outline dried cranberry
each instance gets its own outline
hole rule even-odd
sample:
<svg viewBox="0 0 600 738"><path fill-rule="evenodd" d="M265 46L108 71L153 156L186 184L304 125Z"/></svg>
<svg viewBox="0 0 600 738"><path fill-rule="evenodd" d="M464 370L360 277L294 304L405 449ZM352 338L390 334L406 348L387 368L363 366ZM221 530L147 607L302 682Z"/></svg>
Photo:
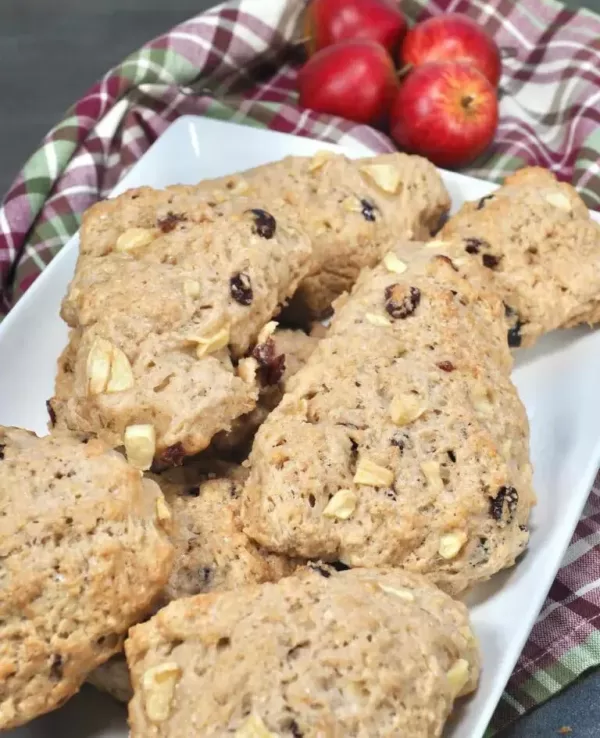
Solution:
<svg viewBox="0 0 600 738"><path fill-rule="evenodd" d="M494 198L494 195L489 195L480 199L477 206L476 210L480 210L484 208L485 206L486 201L490 200Z"/></svg>
<svg viewBox="0 0 600 738"><path fill-rule="evenodd" d="M484 266L491 269L495 269L498 265L500 260L499 258L491 254L484 254L482 257L482 262Z"/></svg>
<svg viewBox="0 0 600 738"><path fill-rule="evenodd" d="M50 400L46 400L46 407L50 420L50 424L53 428L56 424L56 414L53 408Z"/></svg>
<svg viewBox="0 0 600 738"><path fill-rule="evenodd" d="M415 287L407 287L397 284L389 285L385 290L385 309L392 318L397 319L405 319L413 314L420 302L421 296L420 290Z"/></svg>
<svg viewBox="0 0 600 738"><path fill-rule="evenodd" d="M505 505L508 513L506 522L510 522L514 514L519 499L518 494L515 488L510 486L501 486L495 497L490 497L490 513L491 517L498 521L502 519Z"/></svg>
<svg viewBox="0 0 600 738"><path fill-rule="evenodd" d="M377 207L366 199L361 199L360 202L362 208L361 212L365 220L372 222L376 222L376 216L375 212L377 209Z"/></svg>
<svg viewBox="0 0 600 738"><path fill-rule="evenodd" d="M177 214L170 211L166 216L162 218L157 221L158 226L163 233L168 233L174 230L178 223L183 222L187 220L185 216L181 214Z"/></svg>
<svg viewBox="0 0 600 738"><path fill-rule="evenodd" d="M230 293L234 300L240 304L246 306L251 305L253 298L253 292L250 278L248 274L244 272L239 272L230 277Z"/></svg>
<svg viewBox="0 0 600 738"><path fill-rule="evenodd" d="M267 239L273 238L276 230L276 219L269 213L262 209L255 208L250 210L254 217L254 226L253 231L261 237Z"/></svg>
<svg viewBox="0 0 600 738"><path fill-rule="evenodd" d="M451 372L455 370L455 369L454 365L449 361L446 360L442 361L437 364L438 368L444 371L445 372Z"/></svg>
<svg viewBox="0 0 600 738"><path fill-rule="evenodd" d="M489 243L479 238L470 237L464 239L465 247L466 252L472 254L478 254L481 248L489 248Z"/></svg>
<svg viewBox="0 0 600 738"><path fill-rule="evenodd" d="M256 345L252 351L252 355L259 364L259 376L262 384L269 386L279 384L285 370L285 354L276 355L275 344L270 337L266 342Z"/></svg>
<svg viewBox="0 0 600 738"><path fill-rule="evenodd" d="M181 466L186 455L185 448L181 442L177 442L163 451L160 457L161 462L169 466Z"/></svg>

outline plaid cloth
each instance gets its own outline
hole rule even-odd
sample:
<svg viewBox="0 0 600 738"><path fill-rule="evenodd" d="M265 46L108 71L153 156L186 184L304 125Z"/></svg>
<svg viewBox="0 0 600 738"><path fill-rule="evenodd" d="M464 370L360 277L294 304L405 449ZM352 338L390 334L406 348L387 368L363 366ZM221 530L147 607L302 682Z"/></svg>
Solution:
<svg viewBox="0 0 600 738"><path fill-rule="evenodd" d="M364 126L297 108L294 77L300 59L298 46L293 41L303 3L296 0L242 0L224 5L180 25L150 43L105 75L50 133L24 167L0 208L0 313L8 311L77 228L82 211L111 190L116 183L175 118L188 112L334 141L351 136L382 152L394 148L384 135ZM504 72L501 84L501 119L494 147L467 171L474 176L495 180L526 164L545 165L576 186L591 207L600 207L600 18L586 11L573 13L552 0L404 0L403 8L412 19L448 11L465 12L490 31L504 51ZM595 486L562 566L490 727L490 734L563 688L585 670L600 664L600 486Z"/></svg>

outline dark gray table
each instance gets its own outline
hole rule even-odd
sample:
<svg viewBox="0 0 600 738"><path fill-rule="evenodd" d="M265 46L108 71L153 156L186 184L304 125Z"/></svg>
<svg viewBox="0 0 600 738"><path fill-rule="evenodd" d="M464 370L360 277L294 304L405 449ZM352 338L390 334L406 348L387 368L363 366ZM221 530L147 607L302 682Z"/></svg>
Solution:
<svg viewBox="0 0 600 738"><path fill-rule="evenodd" d="M4 192L25 160L48 130L61 116L65 109L82 95L91 84L109 68L149 39L181 21L215 4L210 0L0 0L0 125L0 191ZM504 733L502 738L553 738L563 726L572 727L570 738L600 738L600 672L583 679ZM587 0L584 5L600 12L600 0ZM575 0L566 3L577 8L583 4Z"/></svg>

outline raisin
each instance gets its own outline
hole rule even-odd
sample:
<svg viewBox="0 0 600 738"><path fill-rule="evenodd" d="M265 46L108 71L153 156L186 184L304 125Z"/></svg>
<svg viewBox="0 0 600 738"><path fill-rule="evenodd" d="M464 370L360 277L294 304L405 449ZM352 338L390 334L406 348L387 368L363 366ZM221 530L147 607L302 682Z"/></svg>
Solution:
<svg viewBox="0 0 600 738"><path fill-rule="evenodd" d="M484 208L487 201L493 199L495 195L487 195L489 196L485 196L479 200L476 210L480 210Z"/></svg>
<svg viewBox="0 0 600 738"><path fill-rule="evenodd" d="M276 355L275 344L270 337L266 342L256 345L252 351L252 355L259 364L259 376L262 384L266 386L275 385L279 383L285 370L285 354Z"/></svg>
<svg viewBox="0 0 600 738"><path fill-rule="evenodd" d="M489 244L485 241L478 238L471 237L464 239L465 247L466 252L472 254L478 254L481 248L489 248Z"/></svg>
<svg viewBox="0 0 600 738"><path fill-rule="evenodd" d="M406 436L402 434L394 434L390 441L390 444L398 448L401 455L405 447Z"/></svg>
<svg viewBox="0 0 600 738"><path fill-rule="evenodd" d="M451 372L455 370L455 366L449 361L445 360L440 362L437 365L438 368L445 372Z"/></svg>
<svg viewBox="0 0 600 738"><path fill-rule="evenodd" d="M499 258L491 254L484 254L482 257L482 262L484 266L491 269L495 269L498 265L500 260Z"/></svg>
<svg viewBox="0 0 600 738"><path fill-rule="evenodd" d="M502 486L495 497L490 497L490 507L489 509L491 517L498 521L502 519L504 511L505 502L507 511L507 522L511 521L518 502L518 494L515 488L510 486Z"/></svg>
<svg viewBox="0 0 600 738"><path fill-rule="evenodd" d="M244 272L239 272L230 277L230 293L233 299L240 304L246 306L251 305L253 298L253 292L250 278L248 274Z"/></svg>
<svg viewBox="0 0 600 738"><path fill-rule="evenodd" d="M456 463L456 455L454 451L454 450L451 449L447 451L447 454L451 462Z"/></svg>
<svg viewBox="0 0 600 738"><path fill-rule="evenodd" d="M514 326L509 329L507 333L508 344L510 348L515 348L520 347L522 342L521 329L523 325L522 321L517 321Z"/></svg>
<svg viewBox="0 0 600 738"><path fill-rule="evenodd" d="M361 212L365 220L372 222L376 222L376 216L375 212L377 209L377 207L366 199L361 199L360 202L362 208Z"/></svg>
<svg viewBox="0 0 600 738"><path fill-rule="evenodd" d="M52 661L50 668L50 678L55 681L60 681L63 677L63 660L61 654L55 654Z"/></svg>
<svg viewBox="0 0 600 738"><path fill-rule="evenodd" d="M522 532L529 532L529 527L526 525L519 525L519 530Z"/></svg>
<svg viewBox="0 0 600 738"><path fill-rule="evenodd" d="M194 497L199 497L200 495L200 487L196 485L188 488L184 491L187 496Z"/></svg>
<svg viewBox="0 0 600 738"><path fill-rule="evenodd" d="M157 223L158 226L161 231L166 234L174 230L178 223L183 222L187 220L184 215L174 213L170 211L166 216L158 220Z"/></svg>
<svg viewBox="0 0 600 738"><path fill-rule="evenodd" d="M406 288L398 284L389 285L385 290L385 309L392 318L397 319L405 319L413 314L420 302L421 296L420 290L415 287Z"/></svg>
<svg viewBox="0 0 600 738"><path fill-rule="evenodd" d="M254 223L253 232L263 238L268 239L266 240L273 238L276 230L276 220L271 214L264 210L256 208L246 212L252 213L254 217Z"/></svg>
<svg viewBox="0 0 600 738"><path fill-rule="evenodd" d="M330 566L336 570L338 572L346 571L351 569L351 567L340 561L335 561L330 564Z"/></svg>
<svg viewBox="0 0 600 738"><path fill-rule="evenodd" d="M293 738L303 738L303 734L295 720L292 719L289 724L289 730Z"/></svg>
<svg viewBox="0 0 600 738"><path fill-rule="evenodd" d="M3 460L4 458L4 454L5 444L0 444L0 460Z"/></svg>
<svg viewBox="0 0 600 738"><path fill-rule="evenodd" d="M186 453L184 446L181 442L177 442L163 451L160 457L161 461L169 466L182 466Z"/></svg>
<svg viewBox="0 0 600 738"><path fill-rule="evenodd" d="M53 408L50 400L46 400L46 407L50 420L50 424L53 428L56 424L56 414Z"/></svg>
<svg viewBox="0 0 600 738"><path fill-rule="evenodd" d="M508 320L513 319L513 324L509 329L507 333L507 338L509 347L516 348L520 346L522 341L521 329L524 324L520 319L516 310L505 303L504 305L505 311L505 315Z"/></svg>

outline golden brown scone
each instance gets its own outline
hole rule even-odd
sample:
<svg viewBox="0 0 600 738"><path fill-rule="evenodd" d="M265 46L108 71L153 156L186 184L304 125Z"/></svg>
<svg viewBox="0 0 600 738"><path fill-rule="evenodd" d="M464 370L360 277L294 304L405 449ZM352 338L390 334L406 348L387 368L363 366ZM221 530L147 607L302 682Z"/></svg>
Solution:
<svg viewBox="0 0 600 738"><path fill-rule="evenodd" d="M285 397L258 430L249 460L250 474L244 490L242 513L246 532L266 548L289 555L341 561L350 566L401 566L427 575L447 591L458 592L512 564L528 541L527 520L534 501L526 413L510 380L512 359L507 345L503 306L488 283L487 289L472 284L446 256L411 244L387 255L377 268L363 271L350 297L339 302L329 331L301 370L290 380ZM489 281L481 267L480 286Z"/></svg>
<svg viewBox="0 0 600 738"><path fill-rule="evenodd" d="M558 182L552 172L534 167L521 170L506 179L505 184L491 195L474 202L468 202L446 224L437 238L448 243L443 246L463 261L465 269L469 269L469 262L481 263L488 268L503 299L510 324L508 337L511 347L530 346L542 335L557 328L597 322L600 318L600 274L595 267L600 258L600 226L592 220L585 205L575 190L569 184Z"/></svg>
<svg viewBox="0 0 600 738"><path fill-rule="evenodd" d="M96 439L85 443L73 437L59 435L41 438L20 429L0 428L0 650L0 729L10 729L58 707L77 692L89 672L119 650L128 628L150 612L155 598L168 581L174 551L163 528L162 509L167 509L157 484L142 480L138 472L127 465L124 458Z"/></svg>
<svg viewBox="0 0 600 738"><path fill-rule="evenodd" d="M309 275L305 277L288 313L288 318L320 316L328 311L334 299L344 291L350 289L363 267L374 265L381 257L389 240L428 238L443 214L449 210L450 199L437 169L424 158L397 153L355 160L323 151L311 158L291 157L241 173L200 183L199 188L215 199L227 198L230 192L243 192L246 197L266 202L283 199L287 206L285 213L309 234L313 248L312 264Z"/></svg>
<svg viewBox="0 0 600 738"><path fill-rule="evenodd" d="M141 463L129 450L139 438L138 425L148 432L140 439L146 450L153 447L159 460L176 461L205 449L218 431L230 429L234 419L254 409L259 389L255 376L244 372L244 356L256 341L261 329L292 293L307 270L311 249L308 239L277 213L248 207L250 203L238 199L214 208L192 197L144 188L96 205L85 214L81 234L81 251L74 277L61 313L72 328L70 343L60 361L55 395L50 404L59 426L99 436L115 447L125 444L129 460L140 468L148 468L146 452ZM132 425L137 433L127 432Z"/></svg>
<svg viewBox="0 0 600 738"><path fill-rule="evenodd" d="M221 432L213 438L212 449L221 456L241 461L247 457L256 431L281 400L287 383L306 362L320 339L315 335L309 335L301 330L278 328L272 333L269 353L275 366L281 364L281 370L276 377L278 382L270 384L262 383L257 405L252 411L236 419L229 432ZM279 357L284 357L283 362Z"/></svg>
<svg viewBox="0 0 600 738"><path fill-rule="evenodd" d="M353 570L335 574L322 569L325 579L318 571L304 570L279 582L180 600L160 611L151 621L132 629L125 647L136 693L128 708L132 738L206 738L226 736L273 738L318 738L328 736L438 738L456 697L474 690L479 675L479 655L465 606L436 589L422 577L397 570Z"/></svg>
<svg viewBox="0 0 600 738"><path fill-rule="evenodd" d="M277 580L292 573L298 565L296 561L263 550L244 534L239 518L240 494L247 472L241 467L232 464L200 461L151 477L160 485L171 512L172 541L175 547L175 558L172 572L157 601L158 606L195 594L236 589L249 584ZM98 688L109 693L119 701L128 702L132 693L126 662L122 655L117 655L90 675L89 681Z"/></svg>

